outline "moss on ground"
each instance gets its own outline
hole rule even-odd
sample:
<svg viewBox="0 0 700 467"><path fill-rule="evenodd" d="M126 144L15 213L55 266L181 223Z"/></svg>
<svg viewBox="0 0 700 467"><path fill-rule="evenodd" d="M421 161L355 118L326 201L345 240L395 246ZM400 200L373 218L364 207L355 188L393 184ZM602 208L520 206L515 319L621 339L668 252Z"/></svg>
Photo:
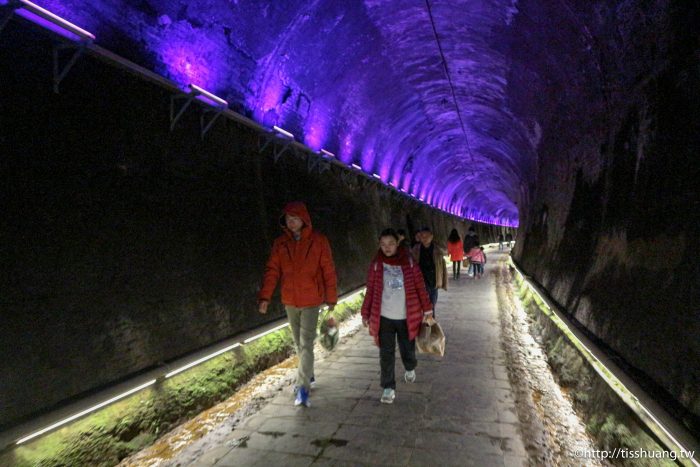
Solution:
<svg viewBox="0 0 700 467"><path fill-rule="evenodd" d="M570 332L561 329L555 321L557 318L547 306L530 288L519 274L514 274L517 293L526 312L531 320L531 331L537 335L542 343L550 365L559 383L568 393L578 414L585 421L587 430L600 450L612 451L616 448L631 450L661 451L665 449L650 434L634 412L622 401L611 387L598 375L596 371L581 353L581 349L571 340ZM666 459L607 459L615 465L630 466L653 466L676 465L673 461Z"/></svg>
<svg viewBox="0 0 700 467"><path fill-rule="evenodd" d="M289 357L293 351L293 343L289 328L284 328L243 346L221 355L152 386L38 439L0 454L0 465L23 467L75 467L79 466L102 467L114 466L126 457L150 445L160 436L186 420L228 398L242 385L257 373L276 364ZM339 322L347 319L359 310L363 297L361 293L352 300L337 306L331 315Z"/></svg>

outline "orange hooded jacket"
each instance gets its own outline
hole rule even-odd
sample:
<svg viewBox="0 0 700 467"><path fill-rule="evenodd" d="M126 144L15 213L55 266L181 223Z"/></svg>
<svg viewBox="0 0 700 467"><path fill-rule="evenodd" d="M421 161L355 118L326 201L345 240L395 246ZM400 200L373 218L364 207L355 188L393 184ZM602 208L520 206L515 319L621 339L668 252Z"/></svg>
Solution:
<svg viewBox="0 0 700 467"><path fill-rule="evenodd" d="M329 242L323 234L313 230L310 217L306 207L303 202L290 202L284 208L280 221L285 233L274 241L270 257L267 262L263 278L263 284L258 296L259 301L270 301L278 281L281 279L281 299L283 304L298 307L309 307L337 303L336 275ZM292 233L286 226L285 217L286 213L298 217L304 222L299 240L295 240Z"/></svg>

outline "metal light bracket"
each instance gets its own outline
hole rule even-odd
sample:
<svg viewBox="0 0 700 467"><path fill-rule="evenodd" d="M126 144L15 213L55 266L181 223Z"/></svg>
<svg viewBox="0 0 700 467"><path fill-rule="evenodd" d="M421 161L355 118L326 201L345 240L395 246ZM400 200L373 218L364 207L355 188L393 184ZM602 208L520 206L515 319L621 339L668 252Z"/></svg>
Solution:
<svg viewBox="0 0 700 467"><path fill-rule="evenodd" d="M192 95L193 94L186 95L177 95L171 96L170 115L170 131L172 132L176 124L185 111L190 105L196 96ZM182 107L175 114L176 101L184 100Z"/></svg>
<svg viewBox="0 0 700 467"><path fill-rule="evenodd" d="M53 90L57 95L59 92L59 86L68 73L85 51L87 44L86 42L76 44L58 44L53 47ZM65 65L66 66L61 67L60 62L60 52L64 50L70 50L75 49L71 57Z"/></svg>
<svg viewBox="0 0 700 467"><path fill-rule="evenodd" d="M205 135L213 125L218 118L223 112L224 108L220 108L219 110L213 110L205 109L200 117L201 138L204 139ZM206 122L208 114L213 114L213 116Z"/></svg>

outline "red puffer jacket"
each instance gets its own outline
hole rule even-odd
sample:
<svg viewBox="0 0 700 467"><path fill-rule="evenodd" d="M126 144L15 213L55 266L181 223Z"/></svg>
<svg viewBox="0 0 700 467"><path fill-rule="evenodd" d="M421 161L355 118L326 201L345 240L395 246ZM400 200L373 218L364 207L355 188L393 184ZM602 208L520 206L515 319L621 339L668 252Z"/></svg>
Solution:
<svg viewBox="0 0 700 467"><path fill-rule="evenodd" d="M463 244L462 240L458 240L456 243L448 242L447 246L451 261L455 262L456 261L462 261L464 258Z"/></svg>
<svg viewBox="0 0 700 467"><path fill-rule="evenodd" d="M298 307L318 306L324 303L337 304L336 274L328 239L322 234L313 230L309 213L303 202L292 202L285 206L281 220L285 233L274 241L270 257L265 268L262 287L258 295L259 301L269 301L281 277L281 299L283 304ZM284 223L284 214L289 214L301 218L304 223L299 241L295 239Z"/></svg>
<svg viewBox="0 0 700 467"><path fill-rule="evenodd" d="M431 311L433 307L426 290L424 280L419 267L407 249L399 248L396 256L388 259L380 250L370 265L366 286L366 292L361 311L363 320L369 321L369 333L374 337L375 343L379 346L379 333L383 288L383 262L395 265L401 265L404 281L404 288L406 296L407 324L410 340L416 339L423 317L423 312Z"/></svg>

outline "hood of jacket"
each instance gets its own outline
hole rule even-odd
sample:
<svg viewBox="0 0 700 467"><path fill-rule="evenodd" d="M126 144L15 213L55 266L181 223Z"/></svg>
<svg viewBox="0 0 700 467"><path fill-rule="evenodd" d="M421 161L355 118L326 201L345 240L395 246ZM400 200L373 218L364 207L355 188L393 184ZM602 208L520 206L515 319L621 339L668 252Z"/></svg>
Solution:
<svg viewBox="0 0 700 467"><path fill-rule="evenodd" d="M301 230L302 238L306 238L311 234L312 228L311 219L306 206L303 202L295 201L287 203L284 207L282 214L280 217L280 224L287 235L293 238L293 233L287 228L285 217L287 214L298 217L303 221L304 225Z"/></svg>

